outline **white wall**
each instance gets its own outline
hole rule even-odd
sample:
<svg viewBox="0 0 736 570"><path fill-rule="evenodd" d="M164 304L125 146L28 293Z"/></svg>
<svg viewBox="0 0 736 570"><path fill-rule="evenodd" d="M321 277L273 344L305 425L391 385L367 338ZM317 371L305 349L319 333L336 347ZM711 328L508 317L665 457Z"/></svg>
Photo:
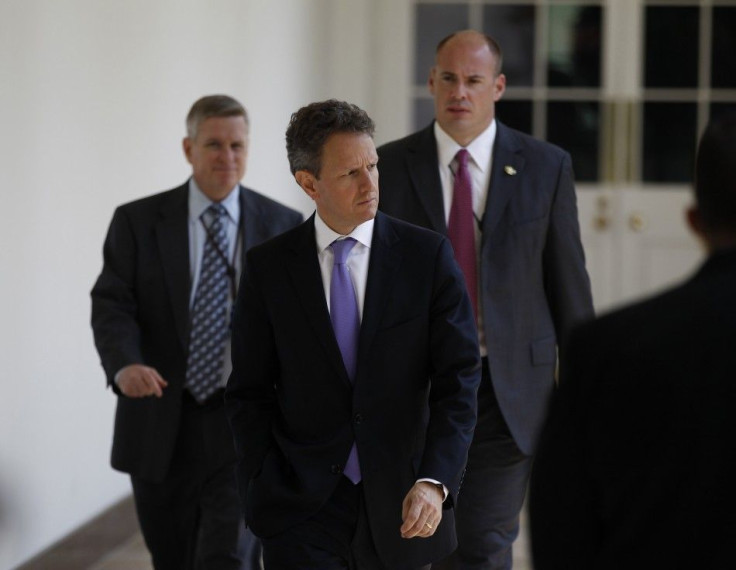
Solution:
<svg viewBox="0 0 736 570"><path fill-rule="evenodd" d="M225 92L241 100L250 111L252 121L250 158L245 183L307 213L312 209L288 173L283 136L290 114L304 103L333 96L363 104L378 121L381 140L404 134L408 97L376 80L377 74L402 78L408 73L406 58L397 56L385 65L374 58L388 50L379 27L395 28L407 19L406 3L387 0L125 0L4 0L0 5L0 334L0 567L9 568L31 557L129 492L128 479L108 467L115 398L106 389L89 328L89 291L101 267L101 244L114 207L123 202L180 184L190 172L180 150L185 115L193 100L206 93ZM386 116L389 129L382 129L380 116Z"/></svg>

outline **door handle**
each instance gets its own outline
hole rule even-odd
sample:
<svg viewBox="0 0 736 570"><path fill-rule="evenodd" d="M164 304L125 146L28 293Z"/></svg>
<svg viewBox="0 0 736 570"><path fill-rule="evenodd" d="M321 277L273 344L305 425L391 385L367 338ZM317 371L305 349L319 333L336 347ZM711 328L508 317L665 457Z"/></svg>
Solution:
<svg viewBox="0 0 736 570"><path fill-rule="evenodd" d="M628 224L630 229L635 232L639 233L645 230L647 225L646 218L641 214L637 212L633 212L629 217Z"/></svg>
<svg viewBox="0 0 736 570"><path fill-rule="evenodd" d="M597 232L602 232L608 229L611 225L611 219L609 213L610 208L609 199L604 195L600 195L596 201L596 208L597 212L593 219L593 227Z"/></svg>
<svg viewBox="0 0 736 570"><path fill-rule="evenodd" d="M605 215L598 215L593 218L593 226L595 230L600 232L604 231L609 228L610 224L610 218Z"/></svg>

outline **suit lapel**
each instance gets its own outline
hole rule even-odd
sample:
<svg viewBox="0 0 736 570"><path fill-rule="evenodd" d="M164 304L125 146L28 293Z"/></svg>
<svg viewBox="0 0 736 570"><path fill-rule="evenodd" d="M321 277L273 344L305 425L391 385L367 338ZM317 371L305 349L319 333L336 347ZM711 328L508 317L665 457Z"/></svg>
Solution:
<svg viewBox="0 0 736 570"><path fill-rule="evenodd" d="M407 158L407 166L414 190L420 202L428 215L432 229L447 235L442 188L438 168L437 147L432 124L421 132L419 136L408 149Z"/></svg>
<svg viewBox="0 0 736 570"><path fill-rule="evenodd" d="M510 198L521 183L525 161L520 152L521 148L511 131L501 123L497 121L497 131L493 159L493 163L485 212L483 217L482 238L482 244L484 244L498 223Z"/></svg>
<svg viewBox="0 0 736 570"><path fill-rule="evenodd" d="M156 238L160 254L164 277L173 311L178 337L185 351L188 345L189 325L189 298L191 285L189 253L188 220L188 185L186 184L173 191L171 198L163 204L160 210L160 218L155 228Z"/></svg>
<svg viewBox="0 0 736 570"><path fill-rule="evenodd" d="M386 306L396 274L401 264L401 256L393 247L398 238L390 224L390 220L379 211L376 216L372 241L360 335L356 383L360 379L361 371L369 370L368 361L371 346Z"/></svg>
<svg viewBox="0 0 736 570"><path fill-rule="evenodd" d="M250 191L249 191L241 185L239 189L240 195L240 232L243 238L240 253L242 266L241 267L245 265L245 256L248 249L268 239L271 235L267 226L268 218L259 208Z"/></svg>
<svg viewBox="0 0 736 570"><path fill-rule="evenodd" d="M322 346L331 363L343 378L345 382L350 383L334 333L330 319L317 255L314 228L314 214L300 226L298 231L292 234L294 238L289 245L292 259L287 268L291 278L292 284L306 317L307 323L313 329L315 337Z"/></svg>

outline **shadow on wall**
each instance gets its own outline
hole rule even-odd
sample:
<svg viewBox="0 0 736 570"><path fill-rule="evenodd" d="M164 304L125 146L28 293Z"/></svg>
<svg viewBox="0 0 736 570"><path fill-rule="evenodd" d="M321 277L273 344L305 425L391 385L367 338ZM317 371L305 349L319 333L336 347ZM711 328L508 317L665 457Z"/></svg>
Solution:
<svg viewBox="0 0 736 570"><path fill-rule="evenodd" d="M0 567L5 568L9 567L14 554L13 550L20 541L19 533L20 527L18 513L20 512L14 504L12 499L13 495L7 481L0 476Z"/></svg>

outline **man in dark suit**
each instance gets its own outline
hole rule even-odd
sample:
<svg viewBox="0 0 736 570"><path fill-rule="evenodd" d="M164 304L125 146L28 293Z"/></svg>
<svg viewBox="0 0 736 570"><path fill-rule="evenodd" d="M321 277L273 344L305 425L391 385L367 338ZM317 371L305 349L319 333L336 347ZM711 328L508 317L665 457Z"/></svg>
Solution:
<svg viewBox="0 0 736 570"><path fill-rule="evenodd" d="M513 541L516 537L534 449L554 385L557 347L573 323L593 316L592 301L580 237L570 156L560 149L509 128L494 119L494 109L505 88L500 49L493 39L474 31L459 31L439 43L428 86L434 97L436 121L423 130L378 148L382 185L381 211L450 236L476 308L484 377L478 393L478 421L457 506L458 549L451 558L433 568L511 569Z"/></svg>
<svg viewBox="0 0 736 570"><path fill-rule="evenodd" d="M249 252L233 319L233 371L226 390L226 404L239 458L238 479L247 523L263 541L265 567L269 570L358 568L375 570L419 568L448 553L455 546L453 508L474 426L480 365L471 305L448 241L440 235L376 213L378 202L378 159L372 137L375 125L365 112L351 104L331 100L306 106L293 115L286 136L291 170L300 186L316 203L316 213L306 223Z"/></svg>
<svg viewBox="0 0 736 570"><path fill-rule="evenodd" d="M187 135L182 144L193 170L192 178L180 187L120 206L115 212L104 244L104 267L92 291L92 324L95 341L109 384L118 397L111 466L130 474L141 529L156 569L259 569L260 546L245 527L239 510L234 470L235 454L223 407L223 392L229 366L227 357L229 308L247 249L298 224L303 219L298 213L238 184L245 172L248 142L247 111L235 100L226 96L207 96L194 103L187 118Z"/></svg>
<svg viewBox="0 0 736 570"><path fill-rule="evenodd" d="M703 239L710 255L698 272L685 283L653 298L614 312L574 330L562 368L560 384L539 448L530 489L531 536L535 570L580 570L733 568L733 542L736 530L736 372L733 361L736 315L736 114L713 121L705 130L698 151L695 178L696 205L687 213L690 226Z"/></svg>

